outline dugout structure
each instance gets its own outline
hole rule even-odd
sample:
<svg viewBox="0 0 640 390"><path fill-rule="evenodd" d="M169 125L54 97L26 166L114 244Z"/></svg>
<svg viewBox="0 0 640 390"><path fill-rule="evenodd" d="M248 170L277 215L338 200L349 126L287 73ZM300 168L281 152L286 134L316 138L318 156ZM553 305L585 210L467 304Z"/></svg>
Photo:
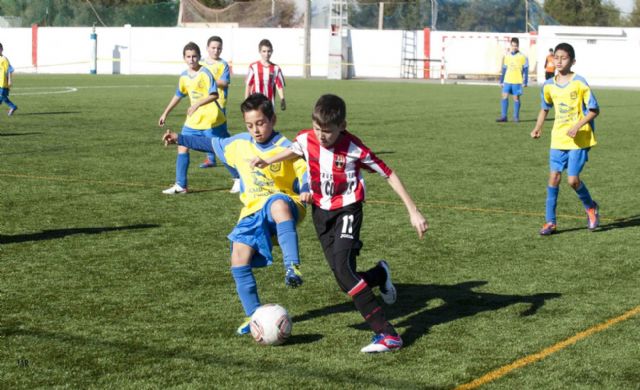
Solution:
<svg viewBox="0 0 640 390"><path fill-rule="evenodd" d="M497 34L475 33L441 32L440 69L440 80L442 84L448 81L496 81L500 78L503 57L510 51L510 38L517 37L520 42L520 51L529 58L529 74L530 78L535 75L537 50L536 44L537 38L535 34Z"/></svg>

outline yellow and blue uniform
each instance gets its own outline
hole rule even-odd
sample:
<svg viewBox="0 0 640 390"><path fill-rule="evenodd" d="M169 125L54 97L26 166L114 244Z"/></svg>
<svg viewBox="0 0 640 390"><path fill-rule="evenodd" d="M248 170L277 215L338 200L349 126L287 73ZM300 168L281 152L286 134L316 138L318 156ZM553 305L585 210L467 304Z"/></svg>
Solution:
<svg viewBox="0 0 640 390"><path fill-rule="evenodd" d="M528 58L518 51L511 52L504 57L500 81L502 85L502 92L504 96L501 101L501 116L498 122L506 122L508 109L508 95L521 96L523 93L523 85L527 87L528 81ZM518 122L521 105L520 99L514 97L514 114L513 112L514 121Z"/></svg>
<svg viewBox="0 0 640 390"><path fill-rule="evenodd" d="M551 149L565 150L589 148L597 144L594 133L595 125L593 120L587 123L579 130L574 138L568 136L567 131L576 123L583 119L590 110L598 110L599 106L597 100L585 79L578 75L574 74L568 83L561 85L557 84L554 78L547 80L542 87L541 96L541 109L548 110L555 106L555 118L551 136Z"/></svg>
<svg viewBox="0 0 640 390"><path fill-rule="evenodd" d="M17 108L9 99L9 92L10 90L8 80L10 72L11 73L14 71L8 59L4 56L0 56L0 104L5 103L9 106L10 110L13 111Z"/></svg>
<svg viewBox="0 0 640 390"><path fill-rule="evenodd" d="M199 64L208 69L213 76L216 81L220 81L221 80L227 82L227 87L222 88L218 86L217 90L218 92L218 102L224 113L226 113L226 108L228 92L228 85L230 82L230 69L228 63L222 59L218 59L215 63L211 64L207 63L206 60L201 61Z"/></svg>
<svg viewBox="0 0 640 390"><path fill-rule="evenodd" d="M590 148L596 144L594 133L595 125L593 120L581 127L573 138L567 135L568 131L591 111L599 111L599 106L596 98L585 79L579 75L573 74L570 80L564 84L558 84L554 77L545 81L541 91L541 109L547 111L555 106L555 118L551 136L551 144L549 158L550 172L562 172L566 169L569 176L579 176L587 161ZM557 201L560 187L547 186L547 193L545 217L547 222L553 224L555 230ZM589 191L581 179L579 187L575 191L586 210L597 208L597 203L592 199Z"/></svg>
<svg viewBox="0 0 640 390"><path fill-rule="evenodd" d="M287 269L286 283L288 275L300 264L296 224L305 216L305 209L300 199L300 192L308 192L306 161L299 159L295 161L289 160L274 164L262 169L250 166L250 161L256 156L265 159L281 152L290 146L291 142L275 131L268 140L258 144L247 132L224 139L216 138L211 143L203 142L201 137L178 136L178 144L197 150L208 152L214 151L220 160L238 171L241 181L241 199L243 206L238 223L228 237L232 243L240 243L253 248L255 252L248 265L232 266L231 272L236 284L236 289L246 315L250 317L260 304L252 268L269 265L273 262L272 249L272 236L277 236L277 240L282 250L284 264ZM288 205L293 219L276 222L271 214L271 204L280 199ZM238 332L246 334L245 323Z"/></svg>
<svg viewBox="0 0 640 390"><path fill-rule="evenodd" d="M180 75L178 86L176 92L176 96L183 98L188 96L191 105L208 96L214 94L218 94L217 85L213 76L207 68L201 67L192 77L187 70ZM184 126L193 130L207 130L218 126L226 122L226 118L224 113L216 101L215 101L200 107L191 115L187 117Z"/></svg>

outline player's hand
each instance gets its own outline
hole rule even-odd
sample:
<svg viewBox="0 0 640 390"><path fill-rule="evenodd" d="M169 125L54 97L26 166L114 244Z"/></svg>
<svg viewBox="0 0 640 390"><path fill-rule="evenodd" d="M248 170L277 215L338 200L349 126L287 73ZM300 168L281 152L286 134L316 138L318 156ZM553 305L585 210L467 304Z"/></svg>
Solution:
<svg viewBox="0 0 640 390"><path fill-rule="evenodd" d="M187 111L187 116L190 116L200 107L193 105L189 107Z"/></svg>
<svg viewBox="0 0 640 390"><path fill-rule="evenodd" d="M264 160L259 157L255 157L255 158L251 160L250 165L252 168L256 167L260 168L264 168L268 166L270 164L267 164Z"/></svg>
<svg viewBox="0 0 640 390"><path fill-rule="evenodd" d="M411 224L416 230L420 239L424 238L424 234L428 229L428 223L426 219L420 212L418 209L417 209L410 214Z"/></svg>
<svg viewBox="0 0 640 390"><path fill-rule="evenodd" d="M166 117L167 116L163 115L159 118L158 123L158 124L160 127L164 127L166 119Z"/></svg>
<svg viewBox="0 0 640 390"><path fill-rule="evenodd" d="M573 126L572 128L568 130L566 134L570 137L573 138L575 137L579 129L578 127Z"/></svg>
<svg viewBox="0 0 640 390"><path fill-rule="evenodd" d="M300 194L300 201L307 204L312 203L313 197L311 193L309 192L304 192Z"/></svg>
<svg viewBox="0 0 640 390"><path fill-rule="evenodd" d="M542 130L540 129L534 128L530 134L531 137L535 139L536 139L540 138Z"/></svg>
<svg viewBox="0 0 640 390"><path fill-rule="evenodd" d="M285 99L281 99L280 103L280 107L282 111L285 111L286 109L286 104Z"/></svg>
<svg viewBox="0 0 640 390"><path fill-rule="evenodd" d="M178 135L170 130L168 128L167 131L163 134L162 139L164 143L165 146L168 146L170 144L175 144L177 143Z"/></svg>

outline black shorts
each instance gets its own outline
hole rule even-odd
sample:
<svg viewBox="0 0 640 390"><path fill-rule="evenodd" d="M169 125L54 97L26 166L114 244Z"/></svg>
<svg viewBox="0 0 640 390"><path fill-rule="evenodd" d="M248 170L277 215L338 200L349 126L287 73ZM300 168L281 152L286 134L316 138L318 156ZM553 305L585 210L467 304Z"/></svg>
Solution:
<svg viewBox="0 0 640 390"><path fill-rule="evenodd" d="M339 209L330 211L322 209L316 206L312 206L312 215L315 228L327 260L329 254L351 249L358 251L363 246L359 238L363 219L362 203L358 202Z"/></svg>

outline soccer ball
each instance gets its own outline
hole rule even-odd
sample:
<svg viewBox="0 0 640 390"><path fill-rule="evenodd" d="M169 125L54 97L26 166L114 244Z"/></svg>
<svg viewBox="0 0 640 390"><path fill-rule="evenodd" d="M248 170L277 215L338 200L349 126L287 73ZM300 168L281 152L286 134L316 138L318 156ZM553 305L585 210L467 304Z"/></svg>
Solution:
<svg viewBox="0 0 640 390"><path fill-rule="evenodd" d="M259 344L268 345L279 345L285 342L291 333L292 327L292 323L290 318L286 309L279 305L275 304L267 304L258 308L251 317L250 328L252 336Z"/></svg>

